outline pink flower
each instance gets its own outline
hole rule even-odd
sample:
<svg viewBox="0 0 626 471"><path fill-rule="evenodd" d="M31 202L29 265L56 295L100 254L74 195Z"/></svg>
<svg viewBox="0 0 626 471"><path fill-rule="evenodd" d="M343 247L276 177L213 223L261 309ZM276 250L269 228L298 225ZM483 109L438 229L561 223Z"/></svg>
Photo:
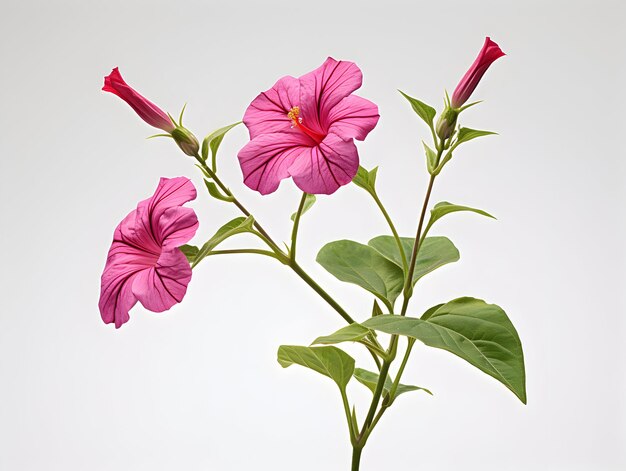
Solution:
<svg viewBox="0 0 626 471"><path fill-rule="evenodd" d="M101 280L101 293L99 306L102 318L105 323L115 322L116 329L129 320L129 311L139 300L148 311L163 312L182 300L191 277L191 268L185 256L178 247L190 240L194 235L198 227L198 221L194 211L190 208L181 207L184 203L196 198L196 191L190 180L184 177L170 179L162 178L153 196L139 203L136 209L130 212L116 228Z"/></svg>
<svg viewBox="0 0 626 471"><path fill-rule="evenodd" d="M118 96L128 103L143 120L150 125L169 133L175 129L175 125L167 114L157 106L145 98L128 85L122 77L117 67L112 70L110 75L105 77L104 82L103 91L110 92Z"/></svg>
<svg viewBox="0 0 626 471"><path fill-rule="evenodd" d="M482 77L493 62L499 58L505 55L496 43L487 37L481 50L474 62L458 84L452 96L451 105L454 108L459 108L468 100L480 81Z"/></svg>
<svg viewBox="0 0 626 471"><path fill-rule="evenodd" d="M246 185L262 194L272 193L278 188L280 181L291 176L298 187L307 193L316 194L331 194L341 186L351 182L358 169L359 157L353 139L363 140L376 125L379 118L378 107L373 103L352 93L362 85L362 73L355 63L328 58L320 67L298 78L287 76L282 78L270 89L256 97L246 111L243 120L250 133L250 142L240 150L238 156Z"/></svg>

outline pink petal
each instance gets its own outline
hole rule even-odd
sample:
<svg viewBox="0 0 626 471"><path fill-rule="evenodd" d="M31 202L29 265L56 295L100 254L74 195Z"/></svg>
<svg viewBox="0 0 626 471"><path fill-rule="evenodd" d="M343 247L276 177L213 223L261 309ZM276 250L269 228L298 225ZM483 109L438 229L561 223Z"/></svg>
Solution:
<svg viewBox="0 0 626 471"><path fill-rule="evenodd" d="M195 224L189 224L192 222L189 218L178 222L178 218L167 218L161 221L163 215L172 208L178 208L187 202L196 198L197 194L195 188L189 179L184 177L171 178L161 178L158 186L153 196L139 203L137 210L138 225L153 237L158 246L162 246L167 235L170 235L178 229L177 227L169 227L170 224L180 224L180 229L188 231L184 234L189 235L189 239L178 237L174 240L183 240L180 245L188 241L194 234L198 226L197 219L195 219ZM175 246L170 243L169 246Z"/></svg>
<svg viewBox="0 0 626 471"><path fill-rule="evenodd" d="M344 140L336 134L330 133L318 146L310 148L305 154L299 156L288 169L296 185L302 190L311 194L332 194L341 186L351 182L358 170L359 160L357 149L352 139Z"/></svg>
<svg viewBox="0 0 626 471"><path fill-rule="evenodd" d="M176 248L162 253L155 267L143 270L137 273L132 284L132 292L145 308L154 312L162 312L169 309L177 303L181 302L185 294L192 275L192 271L186 258L180 249Z"/></svg>
<svg viewBox="0 0 626 471"><path fill-rule="evenodd" d="M253 139L239 151L238 157L244 176L244 183L250 188L258 191L262 194L268 194L274 192L278 187L281 180L290 176L288 169L300 155L308 151L308 149L316 145L315 141L302 132L288 133L278 132L270 134L262 134Z"/></svg>
<svg viewBox="0 0 626 471"><path fill-rule="evenodd" d="M197 217L193 209L184 207L174 207L166 210L159 219L158 230L162 243L163 250L180 246L186 243L193 238L198 228L199 224Z"/></svg>
<svg viewBox="0 0 626 471"><path fill-rule="evenodd" d="M307 126L313 129L317 128L324 129L323 124L329 122L328 117L333 107L361 86L362 82L362 72L353 62L343 61L337 61L329 57L320 67L300 77L300 99L301 115Z"/></svg>
<svg viewBox="0 0 626 471"><path fill-rule="evenodd" d="M331 109L327 117L328 123L323 123L329 131L336 134L345 139L352 138L363 140L367 135L376 125L379 119L379 114L377 105L366 99L355 95L349 95Z"/></svg>
<svg viewBox="0 0 626 471"><path fill-rule="evenodd" d="M101 292L99 304L100 313L102 318L105 323L115 323L116 329L129 320L129 310L136 304L137 300L132 291L132 286L136 275L138 271L126 265L112 265L106 267L103 273L101 281Z"/></svg>
<svg viewBox="0 0 626 471"><path fill-rule="evenodd" d="M250 138L252 139L261 134L272 133L281 131L286 132L290 130L292 123L291 119L287 116L292 107L299 106L300 96L300 85L298 79L290 76L285 76L277 81L275 85L270 89L258 95L252 102L247 109L244 116L243 121L250 133Z"/></svg>

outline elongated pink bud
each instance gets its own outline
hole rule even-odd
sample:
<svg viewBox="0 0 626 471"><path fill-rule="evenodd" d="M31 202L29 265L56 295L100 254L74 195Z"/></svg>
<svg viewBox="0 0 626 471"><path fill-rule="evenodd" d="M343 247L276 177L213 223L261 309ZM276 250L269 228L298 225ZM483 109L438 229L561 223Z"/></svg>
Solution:
<svg viewBox="0 0 626 471"><path fill-rule="evenodd" d="M454 91L451 102L452 108L460 108L470 97L476 88L482 77L493 62L506 54L488 36L481 50L474 62L458 84Z"/></svg>
<svg viewBox="0 0 626 471"><path fill-rule="evenodd" d="M105 77L102 90L112 93L116 95L128 103L139 116L143 120L150 125L169 133L175 129L175 125L169 117L164 111L137 92L124 81L117 67L112 70L111 74Z"/></svg>

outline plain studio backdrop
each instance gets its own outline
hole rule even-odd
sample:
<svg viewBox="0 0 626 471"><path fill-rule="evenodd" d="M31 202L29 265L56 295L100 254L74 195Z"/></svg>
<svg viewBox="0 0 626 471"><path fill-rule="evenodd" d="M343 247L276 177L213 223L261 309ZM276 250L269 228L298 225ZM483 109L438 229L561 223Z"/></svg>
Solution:
<svg viewBox="0 0 626 471"><path fill-rule="evenodd" d="M249 102L283 75L301 75L319 66L327 56L355 61L364 72L364 85L357 93L379 104L382 119L366 141L358 144L362 165L379 166L379 191L403 235L413 236L427 176L419 140L429 135L397 88L441 108L444 89L452 90L489 34L508 55L494 63L473 97L485 102L463 114L463 125L500 133L465 144L436 183L433 202L445 200L485 209L499 218L495 221L464 212L444 219L434 233L450 237L461 251L461 260L422 279L409 314L417 316L434 304L468 294L503 306L520 332L527 366L528 406L523 406L505 387L449 353L419 345L405 374L406 382L430 388L435 395L405 394L381 421L364 452L362 471L399 468L422 470L625 470L626 412L624 226L624 7L620 1L574 1L252 2L72 1L5 2L0 17L1 240L0 353L0 470L74 470L348 470L350 447L339 395L331 381L299 366L283 370L275 360L279 344L305 344L342 326L342 320L293 273L273 260L250 256L212 257L197 267L183 303L160 315L137 306L121 330L102 323L98 310L99 280L115 226L138 202L152 194L160 176L190 176L200 190L203 182L193 164L167 139L145 140L154 132L115 96L100 91L104 77L117 65L131 85L174 115L187 103L186 124L199 136L240 119ZM388 229L365 192L350 184L331 197L323 197L302 220L299 255L304 267L359 319L367 318L372 298L356 286L340 283L315 263L315 255L325 242L345 238L364 242ZM264 198L244 186L235 153L247 142L247 130L239 126L226 137L219 161L223 179L278 240L287 240L300 192L286 180L277 192ZM238 212L201 192L191 205L200 214L200 228L194 242L199 243ZM362 420L369 394L358 383L349 387ZM347 347L362 367L372 367L358 348ZM230 248L255 242L244 236L225 245Z"/></svg>

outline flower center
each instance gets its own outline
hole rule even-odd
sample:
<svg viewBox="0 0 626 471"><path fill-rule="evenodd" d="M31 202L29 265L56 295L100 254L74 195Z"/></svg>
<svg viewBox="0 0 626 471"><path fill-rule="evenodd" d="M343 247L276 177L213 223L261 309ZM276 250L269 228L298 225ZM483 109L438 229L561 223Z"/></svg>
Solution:
<svg viewBox="0 0 626 471"><path fill-rule="evenodd" d="M292 122L291 127L298 129L318 143L322 142L325 137L325 135L316 132L307 127L303 124L303 120L300 116L300 106L295 106L290 109L287 115Z"/></svg>

